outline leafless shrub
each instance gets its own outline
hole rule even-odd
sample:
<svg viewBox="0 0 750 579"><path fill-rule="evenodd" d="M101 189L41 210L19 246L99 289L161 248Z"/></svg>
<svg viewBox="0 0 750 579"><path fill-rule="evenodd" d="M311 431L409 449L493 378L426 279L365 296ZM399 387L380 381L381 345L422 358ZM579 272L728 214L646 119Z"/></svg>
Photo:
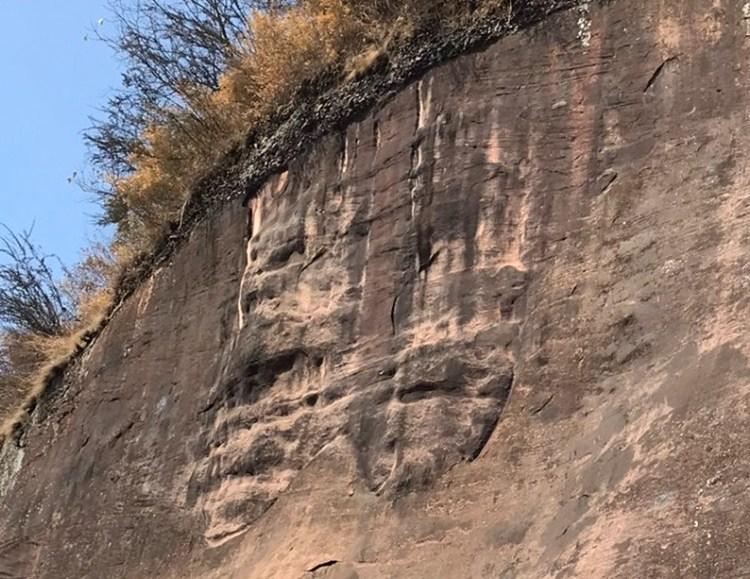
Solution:
<svg viewBox="0 0 750 579"><path fill-rule="evenodd" d="M73 308L69 299L61 290L55 280L52 264L58 258L44 253L31 242L31 231L16 233L3 225L4 233L0 233L0 324L9 330L31 333L42 336L54 336L62 334L73 317Z"/></svg>

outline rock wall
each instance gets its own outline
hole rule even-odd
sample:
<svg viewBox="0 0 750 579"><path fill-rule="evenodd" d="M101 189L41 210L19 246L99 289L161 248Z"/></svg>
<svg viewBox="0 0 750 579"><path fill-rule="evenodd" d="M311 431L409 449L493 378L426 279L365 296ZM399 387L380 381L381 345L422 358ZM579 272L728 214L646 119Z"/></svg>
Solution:
<svg viewBox="0 0 750 579"><path fill-rule="evenodd" d="M750 174L742 161L749 139L750 6L735 0L621 0L602 6L592 3L552 17L538 27L436 68L386 104L290 164L288 171L269 180L246 210L230 203L194 230L188 242L129 299L83 358L56 383L20 439L0 455L0 577L392 578L737 577L750 573L750 462L746 450L750 374L744 322L750 312Z"/></svg>

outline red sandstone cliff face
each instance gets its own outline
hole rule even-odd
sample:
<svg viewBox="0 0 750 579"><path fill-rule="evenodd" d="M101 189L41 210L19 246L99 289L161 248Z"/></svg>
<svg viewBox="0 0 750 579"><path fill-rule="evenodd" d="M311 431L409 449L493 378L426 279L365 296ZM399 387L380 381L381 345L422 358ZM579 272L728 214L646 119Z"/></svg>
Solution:
<svg viewBox="0 0 750 579"><path fill-rule="evenodd" d="M340 578L737 577L750 573L750 462L747 451L750 346L745 336L749 283L750 175L742 162L748 147L749 25L741 1L619 0L603 8L592 5L555 16L539 27L442 66L269 181L251 205L251 239L244 210L229 204L196 229L177 254L130 298L82 360L57 383L17 445L5 445L0 460L0 577L336 577Z"/></svg>

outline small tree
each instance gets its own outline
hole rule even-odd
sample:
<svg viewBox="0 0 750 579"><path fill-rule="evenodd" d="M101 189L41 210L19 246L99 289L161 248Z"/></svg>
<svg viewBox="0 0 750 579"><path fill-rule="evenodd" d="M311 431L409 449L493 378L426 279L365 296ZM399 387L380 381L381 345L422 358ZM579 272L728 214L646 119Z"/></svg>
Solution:
<svg viewBox="0 0 750 579"><path fill-rule="evenodd" d="M293 0L108 0L114 34L100 36L123 61L122 87L103 107L102 114L84 134L92 161L99 173L98 182L88 187L98 196L104 211L102 223L122 223L128 212L128 207L112 190L111 184L133 172L133 161L154 154L146 137L149 127L169 125L187 144L200 148L220 128L213 125L203 106L208 96L218 89L221 75L229 61L237 57L242 37L246 34L248 17L255 11L279 11L293 4Z"/></svg>
<svg viewBox="0 0 750 579"><path fill-rule="evenodd" d="M39 336L55 336L63 334L73 317L73 304L57 284L51 264L58 259L54 256L44 254L31 242L31 230L15 233L3 225L4 233L0 233L0 325L5 331L27 333Z"/></svg>

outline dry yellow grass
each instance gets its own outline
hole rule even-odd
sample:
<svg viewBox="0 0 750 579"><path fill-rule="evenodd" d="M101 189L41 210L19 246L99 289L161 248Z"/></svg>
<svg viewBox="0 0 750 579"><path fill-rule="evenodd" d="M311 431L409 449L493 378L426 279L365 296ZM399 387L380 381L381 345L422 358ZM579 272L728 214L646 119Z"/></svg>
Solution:
<svg viewBox="0 0 750 579"><path fill-rule="evenodd" d="M45 391L53 376L68 364L70 360L86 346L87 339L101 329L111 308L114 292L112 283L102 283L91 280L103 276L108 282L117 271L115 263L103 255L93 252L75 269L68 283L78 286L72 289L77 293L77 318L63 334L55 336L42 336L29 333L10 333L3 336L3 346L8 354L11 368L9 373L0 377L0 444L12 434L16 427L28 417L28 411Z"/></svg>
<svg viewBox="0 0 750 579"><path fill-rule="evenodd" d="M16 427L28 417L28 411L45 391L52 377L69 363L70 359L86 345L84 339L100 329L105 320L105 316L108 306L103 303L97 305L91 304L91 313L98 312L88 323L79 327L70 333L56 337L24 336L25 347L29 348L38 357L38 362L28 376L21 376L16 391L18 398L15 402L17 406L6 409L7 414L0 418L0 444L12 434Z"/></svg>

